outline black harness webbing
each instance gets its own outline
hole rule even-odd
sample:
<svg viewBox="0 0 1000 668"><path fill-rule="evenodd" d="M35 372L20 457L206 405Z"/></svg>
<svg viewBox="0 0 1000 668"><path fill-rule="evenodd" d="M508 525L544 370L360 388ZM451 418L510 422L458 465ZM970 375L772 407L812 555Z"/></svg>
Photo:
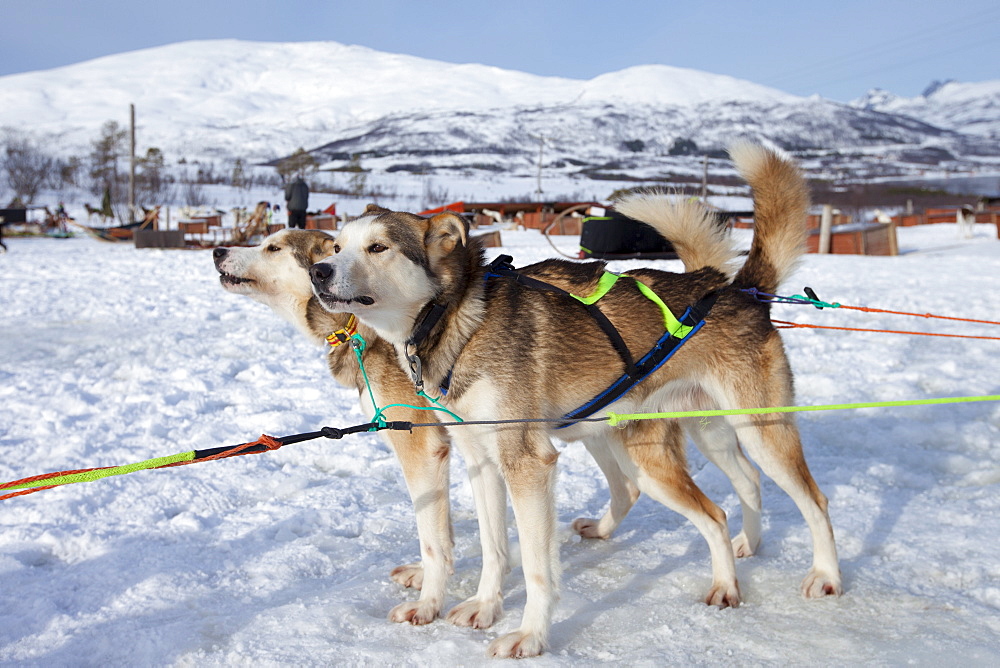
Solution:
<svg viewBox="0 0 1000 668"><path fill-rule="evenodd" d="M567 420L576 420L588 417L608 406L616 401L658 369L686 342L704 325L704 320L718 296L714 291L687 309L679 319L681 323L692 328L682 339L667 332L660 338L649 352L638 361L635 373L625 373L604 391L589 402L563 416ZM563 428L571 424L566 422L555 428Z"/></svg>
<svg viewBox="0 0 1000 668"><path fill-rule="evenodd" d="M704 321L718 297L718 293L713 290L687 309L678 320L688 330L681 338L667 331L638 362L634 361L620 334L604 313L594 304L581 303L601 327L625 364L625 372L605 390L585 404L563 416L566 421L555 428L570 427L571 421L586 418L615 402L659 368L688 340L704 325ZM567 291L539 280L519 274L511 265L512 257L502 254L489 264L485 279L496 277L510 278L525 286L554 292L579 299Z"/></svg>
<svg viewBox="0 0 1000 668"><path fill-rule="evenodd" d="M404 354L407 359L409 367L409 372L418 392L422 392L424 388L422 373L422 363L415 349L424 341L443 316L446 310L444 306L435 302L431 302L426 306L422 317L404 345ZM444 394L447 390L447 385L450 381L451 372L449 372L445 384L442 388Z"/></svg>
<svg viewBox="0 0 1000 668"><path fill-rule="evenodd" d="M521 285L573 297L572 293L540 280L523 275L516 271L512 264L513 257L506 255L500 255L489 264L484 279L495 277L511 278ZM631 373L637 371L635 363L627 346L617 329L600 309L594 304L587 304L580 302L605 333L624 364L627 372Z"/></svg>

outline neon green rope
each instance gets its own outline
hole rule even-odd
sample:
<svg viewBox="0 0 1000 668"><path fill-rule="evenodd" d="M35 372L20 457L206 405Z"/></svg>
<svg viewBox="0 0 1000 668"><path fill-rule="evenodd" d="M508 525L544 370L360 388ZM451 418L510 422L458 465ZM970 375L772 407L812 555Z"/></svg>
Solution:
<svg viewBox="0 0 1000 668"><path fill-rule="evenodd" d="M55 477L28 482L3 488L3 491L14 489L25 489L29 488L54 486L93 481L112 476L122 475L142 470L147 470L185 461L192 461L195 456L195 450L183 453L151 459L136 463Z"/></svg>
<svg viewBox="0 0 1000 668"><path fill-rule="evenodd" d="M626 414L608 413L609 426L615 426L624 421L656 419L670 419L690 417L707 417L737 415L750 415L831 410L844 410L866 408L901 407L910 406L991 401L1000 401L1000 394L974 397L962 397L858 403L808 406L797 406L739 409L728 409Z"/></svg>

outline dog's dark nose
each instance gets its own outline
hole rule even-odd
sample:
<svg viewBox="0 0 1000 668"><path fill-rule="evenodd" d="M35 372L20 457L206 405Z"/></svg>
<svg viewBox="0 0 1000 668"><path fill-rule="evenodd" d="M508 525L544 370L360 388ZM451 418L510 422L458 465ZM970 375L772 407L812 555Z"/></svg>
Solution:
<svg viewBox="0 0 1000 668"><path fill-rule="evenodd" d="M323 287L324 283L334 275L334 267L328 263L316 263L311 266L310 270L310 274L313 284L318 287Z"/></svg>
<svg viewBox="0 0 1000 668"><path fill-rule="evenodd" d="M213 257L217 260L224 258L228 253L229 249L225 247L218 247L213 250Z"/></svg>

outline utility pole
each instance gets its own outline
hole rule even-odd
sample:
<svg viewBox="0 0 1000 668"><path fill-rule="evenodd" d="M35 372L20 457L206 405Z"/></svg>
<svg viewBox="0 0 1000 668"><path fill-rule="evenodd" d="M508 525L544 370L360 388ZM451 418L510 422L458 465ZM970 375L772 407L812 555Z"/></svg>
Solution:
<svg viewBox="0 0 1000 668"><path fill-rule="evenodd" d="M708 164L708 156L707 154L703 156L703 174L701 190L701 197L702 203L707 203L707 186Z"/></svg>
<svg viewBox="0 0 1000 668"><path fill-rule="evenodd" d="M128 190L128 223L135 222L135 168L136 164L135 155L135 108L134 104L130 104L130 166Z"/></svg>
<svg viewBox="0 0 1000 668"><path fill-rule="evenodd" d="M539 148L538 169L537 174L537 185L536 194L540 195L543 193L542 186L543 151L546 137L539 135L529 135L533 138L538 140L540 145Z"/></svg>
<svg viewBox="0 0 1000 668"><path fill-rule="evenodd" d="M831 252L832 221L833 221L833 207L829 204L823 205L820 223L820 232L817 252L820 254L827 254Z"/></svg>

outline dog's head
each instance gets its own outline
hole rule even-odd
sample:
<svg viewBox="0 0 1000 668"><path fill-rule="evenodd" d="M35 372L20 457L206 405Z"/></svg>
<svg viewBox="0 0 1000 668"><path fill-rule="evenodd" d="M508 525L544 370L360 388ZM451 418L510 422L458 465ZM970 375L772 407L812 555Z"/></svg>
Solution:
<svg viewBox="0 0 1000 668"><path fill-rule="evenodd" d="M309 277L309 268L317 261L333 253L334 238L324 232L315 230L290 230L286 229L269 236L255 247L221 247L214 250L213 255L216 268L220 274L220 283L227 291L248 296L273 308L289 301L308 301L312 296Z"/></svg>
<svg viewBox="0 0 1000 668"><path fill-rule="evenodd" d="M464 266L460 251L468 247L468 224L459 216L447 212L427 219L410 213L395 212L370 204L362 217L346 225L335 241L332 255L314 265L310 271L314 293L324 308L332 312L352 312L392 342L405 340L419 309L453 285Z"/></svg>

